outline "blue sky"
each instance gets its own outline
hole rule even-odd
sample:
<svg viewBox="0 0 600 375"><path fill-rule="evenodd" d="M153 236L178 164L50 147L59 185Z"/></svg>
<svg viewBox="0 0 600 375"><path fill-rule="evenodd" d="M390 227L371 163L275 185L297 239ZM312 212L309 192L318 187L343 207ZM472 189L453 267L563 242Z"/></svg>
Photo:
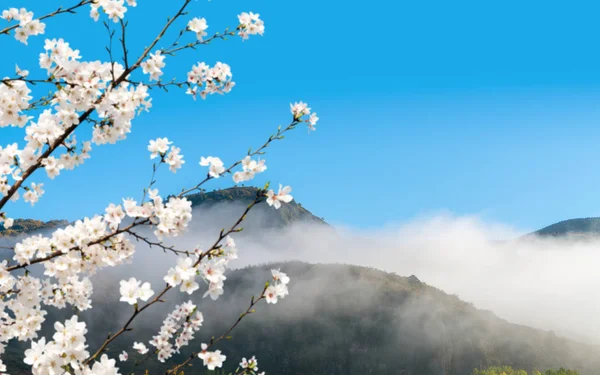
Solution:
<svg viewBox="0 0 600 375"><path fill-rule="evenodd" d="M449 211L457 215L474 214L528 231L568 218L600 216L598 160L600 156L600 53L598 49L600 4L591 0L568 4L557 1L403 1L373 0L369 2L242 0L198 0L191 5L189 17L207 17L209 34L236 24L238 12L257 11L265 21L266 35L243 42L238 38L219 42L166 60L165 77L182 76L196 61L225 62L231 66L236 86L230 95L195 102L181 91L173 90L167 95L155 92L152 111L138 118L127 141L95 148L85 165L46 184L46 195L33 209L23 203L7 205L10 217L66 218L71 220L101 212L107 204L128 196L138 197L148 180L151 166L146 147L148 140L167 135L182 150L187 164L175 175L165 170L160 174L158 187L167 195L204 177L205 170L198 165L200 156L217 155L228 164L243 156L249 147L260 146L276 128L289 122L289 101L304 100L320 115L318 130L310 135L302 127L271 147L265 157L269 170L255 181L290 184L295 198L311 211L329 221L369 229L439 211ZM46 37L62 37L80 50L84 59L105 59L106 30L87 16L88 9L76 16L66 15L48 20L46 36L32 38L27 47L4 35L0 41L5 52L0 62L4 76L12 76L15 62L41 77L36 60ZM128 11L130 54L137 55L155 36L167 15L175 12L179 1L138 0L139 6ZM6 6L26 6L39 15L54 9L59 2L21 1L6 2ZM21 129L2 129L1 144L23 140ZM206 185L208 189L233 185L231 178ZM40 173L32 181L47 181Z"/></svg>

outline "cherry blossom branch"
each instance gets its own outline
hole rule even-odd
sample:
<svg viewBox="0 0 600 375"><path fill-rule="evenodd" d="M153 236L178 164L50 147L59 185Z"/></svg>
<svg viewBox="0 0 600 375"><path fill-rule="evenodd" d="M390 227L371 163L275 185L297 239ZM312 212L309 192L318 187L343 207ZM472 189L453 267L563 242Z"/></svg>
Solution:
<svg viewBox="0 0 600 375"><path fill-rule="evenodd" d="M226 40L226 37L235 35L235 32L229 32L227 27L222 35L218 31L214 35L207 39L201 40L197 40L181 46L177 47L178 43L177 39L169 48L164 48L160 50L162 55L166 55L175 56L175 53L187 49L195 49L196 46L201 45L207 45L215 39ZM180 36L182 35L180 32Z"/></svg>
<svg viewBox="0 0 600 375"><path fill-rule="evenodd" d="M186 81L177 82L175 78L173 78L170 82L164 83L163 81L159 81L154 83L144 83L145 86L151 89L156 88L162 89L168 92L167 87L172 86L176 86L179 88L183 88L181 87L185 86L189 88L193 85ZM135 86L142 84L142 82L138 82L129 80L127 80L127 82Z"/></svg>
<svg viewBox="0 0 600 375"><path fill-rule="evenodd" d="M144 237L136 233L131 230L127 230L126 232L134 237L138 242L140 241L145 243L151 248L154 246L161 248L165 252L170 251L176 254L182 254L190 256L194 253L186 250L177 250L174 245L172 246L167 246L160 242L151 241L146 237Z"/></svg>
<svg viewBox="0 0 600 375"><path fill-rule="evenodd" d="M60 251L56 251L44 257L36 258L32 260L27 264L20 264L8 267L5 269L10 272L16 270L25 268L31 265L47 261L66 254L72 251L81 251L83 246L76 246L71 248L66 252ZM126 227L115 231L99 238L86 244L87 247L99 244L109 240L113 237L119 234L124 233L136 226L149 223L148 219L138 222L134 221L133 223Z"/></svg>
<svg viewBox="0 0 600 375"><path fill-rule="evenodd" d="M121 329L113 335L109 334L105 341L96 352L83 362L84 365L87 365L101 354L111 342L124 333L133 329L129 327L133 321L140 313L158 302L164 302L161 298L170 290L174 288L168 284L167 284L163 290L152 300L140 308L135 304L134 311L131 316L126 322ZM214 251L220 248L221 241L234 232L238 232L241 230L237 228L246 217L250 210L263 199L265 190L258 189L254 202L248 205L244 212L232 227L226 231L222 229L217 240L215 242L207 251L201 253L192 267L196 268L206 256L210 257Z"/></svg>
<svg viewBox="0 0 600 375"><path fill-rule="evenodd" d="M55 98L56 92L49 92L48 96L43 96L33 102L29 103L29 105L27 108L23 109L24 112L38 109L39 106L44 107L50 104L53 99Z"/></svg>
<svg viewBox="0 0 600 375"><path fill-rule="evenodd" d="M37 19L40 21L61 14L66 13L75 14L76 9L89 4L93 3L94 0L83 0L69 8L63 9L60 7L55 11L51 13L45 15ZM9 35L11 30L15 29L20 26L17 23L16 25L10 26L0 30L0 35L4 34Z"/></svg>
<svg viewBox="0 0 600 375"><path fill-rule="evenodd" d="M249 306L244 313L242 313L229 329L216 339L213 336L204 350L208 350L213 346L224 339L229 339L230 338L229 334L233 331L246 316L251 314L255 312L254 307L259 302L263 299L265 299L265 293L268 287L268 283L267 283L258 299L252 297L251 302ZM164 375L176 374L178 370L189 363L197 357L201 352L193 352L185 361L166 371Z"/></svg>
<svg viewBox="0 0 600 375"><path fill-rule="evenodd" d="M38 169L42 166L42 161L52 154L78 127L84 121L95 111L95 106L101 102L112 88L114 88L124 81L126 77L139 67L141 63L164 35L174 21L183 15L186 8L192 0L185 0L183 5L179 10L166 24L154 40L142 53L134 65L127 69L114 81L110 85L95 102L93 106L80 115L77 123L70 126L64 130L63 134L54 141L38 159L36 163L28 168L22 175L20 180L16 181L7 192L5 196L0 199L0 211L25 181Z"/></svg>
<svg viewBox="0 0 600 375"><path fill-rule="evenodd" d="M247 154L249 156L264 155L263 150L269 146L272 141L284 139L283 134L293 129L302 122L296 119L281 131L281 127L278 127L278 131L275 135L271 135L267 141L260 147L254 152L250 149ZM190 189L184 190L177 197L184 197L194 191L199 190L202 185L206 182L214 178L214 177L207 173L207 177L202 181ZM239 160L224 171L222 174L231 173L232 169L236 167L242 163L242 160Z"/></svg>
<svg viewBox="0 0 600 375"><path fill-rule="evenodd" d="M160 49L161 55L170 55L174 56L175 52L190 48L193 49L197 46L202 44L207 45L213 40L219 39L222 40L226 40L226 35L235 35L235 33L229 33L227 28L223 35L217 32L209 38L201 41L192 42L177 48L179 38L186 30L182 30L174 43L169 47ZM166 88L170 86L176 86L180 88L184 86L189 87L193 86L187 81L183 81L177 82L175 77L169 83L165 83L161 80L154 83L148 83L126 79L128 80L125 81L135 86L142 84L142 83L149 88L159 88L168 91Z"/></svg>
<svg viewBox="0 0 600 375"><path fill-rule="evenodd" d="M271 135L265 143L254 152L248 151L248 156L262 155L264 154L263 150L269 146L273 141L283 139L283 134L294 129L301 121L295 120L283 129L280 127L275 135ZM146 225L150 223L148 219L141 221L135 221L127 227L118 230L106 235L99 239L87 244L87 246L90 246L104 242L119 234L127 232L136 227L142 225ZM66 254L68 252L56 251L47 256L31 260L29 264L17 265L7 267L7 271L11 271L24 268L29 265L44 262ZM215 178L211 175L207 173L207 177L190 189L183 189L177 196L178 199L186 196L192 192L200 189L207 182ZM231 170L242 163L242 160L238 160L227 168L222 174L231 173ZM154 165L151 181L149 187L153 185L155 173L158 167ZM77 246L70 249L70 251L80 251L81 248ZM156 246L159 246L157 242L152 244ZM144 195L144 200L147 190L145 190ZM142 240L142 238L137 238L138 240ZM167 248L167 250L174 251L172 250Z"/></svg>

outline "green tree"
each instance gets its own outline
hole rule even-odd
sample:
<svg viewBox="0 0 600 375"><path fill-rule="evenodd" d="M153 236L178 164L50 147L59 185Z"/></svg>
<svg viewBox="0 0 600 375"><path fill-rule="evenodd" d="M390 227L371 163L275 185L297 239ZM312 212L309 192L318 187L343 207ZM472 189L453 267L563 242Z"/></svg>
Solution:
<svg viewBox="0 0 600 375"><path fill-rule="evenodd" d="M527 371L521 370L516 370L509 366L495 366L482 370L476 369L473 371L473 375L528 375Z"/></svg>
<svg viewBox="0 0 600 375"><path fill-rule="evenodd" d="M481 370L477 369L473 370L472 375L529 375L527 371L523 370L516 370L509 366L494 366ZM579 375L579 372L574 370L568 370L561 367L560 369L556 370L547 370L542 374L545 375ZM532 375L542 375L540 371L535 370L529 374Z"/></svg>

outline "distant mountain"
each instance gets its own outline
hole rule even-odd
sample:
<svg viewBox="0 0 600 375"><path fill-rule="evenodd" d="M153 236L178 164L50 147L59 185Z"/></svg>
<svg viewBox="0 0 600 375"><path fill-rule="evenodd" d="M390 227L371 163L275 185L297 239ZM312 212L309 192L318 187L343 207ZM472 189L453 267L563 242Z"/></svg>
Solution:
<svg viewBox="0 0 600 375"><path fill-rule="evenodd" d="M590 218L581 218L562 221L548 226L530 234L544 237L553 236L555 237L560 236L574 235L579 236L595 236L600 235L600 218L596 217Z"/></svg>

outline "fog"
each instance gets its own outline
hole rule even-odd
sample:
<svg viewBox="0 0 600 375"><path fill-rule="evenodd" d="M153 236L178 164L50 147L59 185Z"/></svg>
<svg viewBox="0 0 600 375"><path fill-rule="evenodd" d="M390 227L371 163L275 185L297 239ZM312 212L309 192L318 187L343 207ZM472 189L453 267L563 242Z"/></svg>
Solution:
<svg viewBox="0 0 600 375"><path fill-rule="evenodd" d="M374 230L360 230L356 228L299 223L282 228L263 228L272 208L261 207L249 214L244 232L232 235L238 245L240 258L230 264L234 268L263 263L295 260L317 263L341 263L368 266L405 276L415 275L422 281L474 304L477 308L489 310L508 321L555 332L560 335L587 343L600 344L600 300L596 297L600 281L600 239L566 238L522 238L523 233L502 224L486 222L476 216L458 217L448 214L432 215ZM118 280L132 276L151 282L155 291L163 286L162 277L176 261L175 255L139 244L133 263L104 271L94 277L96 295L118 293ZM215 208L194 209L194 218L187 233L171 241L180 249L193 249L197 244L206 249L215 241L221 228L229 228L246 206L234 204L222 204ZM334 278L328 287L336 288ZM295 299L292 293L287 299ZM258 280L257 285L265 281Z"/></svg>
<svg viewBox="0 0 600 375"><path fill-rule="evenodd" d="M298 223L281 229L266 229L256 225L249 225L237 238L241 258L231 264L234 268L259 263L297 260L315 263L345 263L372 267L404 276L415 275L422 281L475 304L477 308L490 310L499 316L512 322L546 330L554 330L557 334L589 343L600 344L600 301L597 297L600 284L600 238L565 237L561 238L522 237L523 233L509 226L487 222L476 216L458 217L446 213L418 218L409 222L390 225L377 230L363 230L347 227L332 228L320 225ZM244 210L242 205L227 204L195 215L195 219L186 235L176 241L179 246L207 245L213 241L220 228L232 223L236 213ZM268 214L268 209L250 213L251 224L264 222L262 217Z"/></svg>

